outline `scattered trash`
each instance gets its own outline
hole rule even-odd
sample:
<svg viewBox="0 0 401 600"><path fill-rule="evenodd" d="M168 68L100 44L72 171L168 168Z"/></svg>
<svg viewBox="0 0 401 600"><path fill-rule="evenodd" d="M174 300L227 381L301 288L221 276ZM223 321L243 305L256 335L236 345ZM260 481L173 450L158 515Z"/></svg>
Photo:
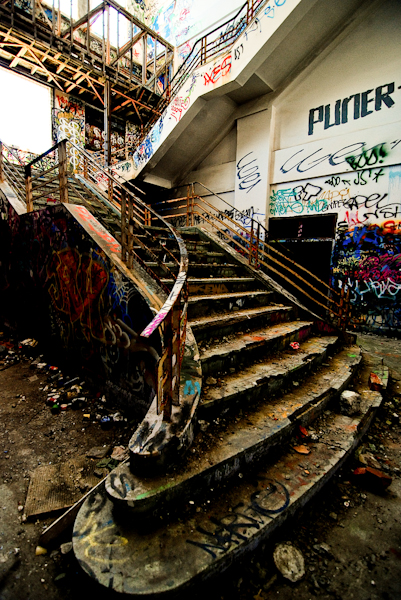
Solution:
<svg viewBox="0 0 401 600"><path fill-rule="evenodd" d="M109 470L113 470L119 463L120 462L116 460L111 458L104 458L96 464L96 468L108 468Z"/></svg>
<svg viewBox="0 0 401 600"><path fill-rule="evenodd" d="M294 546L290 542L277 544L273 554L274 562L277 568L283 576L293 582L299 581L304 576L305 572L304 559L302 553Z"/></svg>
<svg viewBox="0 0 401 600"><path fill-rule="evenodd" d="M101 421L100 421L102 429L104 429L106 430L111 428L113 423L113 422L110 417L106 416L104 417L102 417Z"/></svg>
<svg viewBox="0 0 401 600"><path fill-rule="evenodd" d="M121 462L127 458L127 449L122 446L118 446L113 449L113 451L111 455L111 459Z"/></svg>
<svg viewBox="0 0 401 600"><path fill-rule="evenodd" d="M305 427L301 426L299 426L298 431L298 437L303 438L308 438L309 436L308 432Z"/></svg>
<svg viewBox="0 0 401 600"><path fill-rule="evenodd" d="M360 408L360 403L361 399L359 394L351 390L346 390L341 393L339 404L340 406L340 412L345 415L350 416L355 414L359 412Z"/></svg>
<svg viewBox="0 0 401 600"><path fill-rule="evenodd" d="M369 377L368 384L369 384L369 388L374 391L381 391L383 387L383 382L381 378L375 373L371 372Z"/></svg>
<svg viewBox="0 0 401 600"><path fill-rule="evenodd" d="M300 446L296 446L293 448L297 453L301 454L306 455L310 454L311 451L307 446L303 445L298 445Z"/></svg>
<svg viewBox="0 0 401 600"><path fill-rule="evenodd" d="M293 342L289 344L292 349L297 350L300 348L300 344L297 342Z"/></svg>
<svg viewBox="0 0 401 600"><path fill-rule="evenodd" d="M37 546L35 551L35 555L38 556L47 554L47 549L41 546Z"/></svg>

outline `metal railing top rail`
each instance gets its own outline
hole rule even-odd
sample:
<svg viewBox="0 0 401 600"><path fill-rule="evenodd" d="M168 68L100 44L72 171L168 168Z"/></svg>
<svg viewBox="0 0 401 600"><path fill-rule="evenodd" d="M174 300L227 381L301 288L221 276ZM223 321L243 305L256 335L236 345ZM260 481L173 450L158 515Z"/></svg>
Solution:
<svg viewBox="0 0 401 600"><path fill-rule="evenodd" d="M337 317L339 322L343 319L343 295L338 293L330 286L302 266L278 251L259 237L258 230L248 231L228 216L229 223L225 222L206 208L204 203L211 209L219 211L200 196L194 196L203 202L203 206L197 203L192 203L188 205L192 213L197 215L214 229L216 229L219 235L227 238L240 253L248 255L250 265L257 269L262 265L266 268L282 278L318 306L323 309L330 315ZM293 269L299 269L305 272L329 291L325 293L318 289ZM288 277L290 273L308 287L308 292L293 280ZM271 255L271 251L275 252L283 259L288 261L289 265L283 265L282 261ZM312 292L322 297L327 304L311 296ZM178 217L183 215L171 214L170 218ZM238 229L243 233L250 237L242 237ZM339 301L335 300L329 293L333 296L339 296ZM271 260L275 264L275 268L270 264ZM200 209L205 212L199 212L195 207ZM281 272L284 268L285 273Z"/></svg>
<svg viewBox="0 0 401 600"><path fill-rule="evenodd" d="M244 3L233 17L217 26L195 42L190 52L178 69L171 81L169 88L165 90L163 96L168 96L169 101L172 99L175 93L192 71L199 66L206 63L208 59L232 46L235 41L257 14L267 0L257 0L250 2L248 1ZM217 32L220 34L214 39L208 42L207 38ZM223 34L222 30L224 27L228 28L232 23L232 29ZM212 53L208 54L207 49L209 45L211 50L216 50ZM237 25L236 21L241 14L244 13Z"/></svg>
<svg viewBox="0 0 401 600"><path fill-rule="evenodd" d="M56 144L48 150L43 153L42 154L37 156L28 163L25 166L25 172L28 173L34 165L38 163L44 158L50 154L57 151L60 144L60 142Z"/></svg>
<svg viewBox="0 0 401 600"><path fill-rule="evenodd" d="M266 241L269 239L269 233L260 221L257 220L236 208L218 194L214 192L200 181L195 181L188 184L189 186L200 185L212 195L218 198L230 208L236 218L240 217L242 220L250 223L250 230L253 231L258 229L263 231L263 240L259 241L268 247L269 250L274 252L289 261L297 265L298 267L331 291L335 295L339 296L340 294L335 290L301 265L287 257ZM163 203L156 203L155 206L167 203L173 203L178 201L187 200L187 197L180 198L166 201ZM235 225L245 233L249 234L247 228L243 227L238 223ZM192 189L193 198L198 197L202 202L206 201L203 198L193 193L193 186ZM220 209L213 207L218 214L222 214ZM226 214L223 218L228 218L232 221ZM207 205L211 207L213 206L206 202Z"/></svg>
<svg viewBox="0 0 401 600"><path fill-rule="evenodd" d="M24 164L18 155L18 154L15 149L15 148L12 147L7 145L5 142L0 139L0 143L2 146L2 147L7 149L7 151L11 153L21 166L24 166ZM7 155L6 158L8 158Z"/></svg>

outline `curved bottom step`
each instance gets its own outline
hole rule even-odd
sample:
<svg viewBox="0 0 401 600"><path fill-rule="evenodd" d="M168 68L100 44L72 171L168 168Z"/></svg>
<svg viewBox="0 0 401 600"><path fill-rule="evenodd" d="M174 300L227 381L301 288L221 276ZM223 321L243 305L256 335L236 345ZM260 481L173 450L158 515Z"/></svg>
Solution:
<svg viewBox="0 0 401 600"><path fill-rule="evenodd" d="M279 460L260 469L258 473L249 476L240 474L234 483L215 499L210 489L210 501L206 500L202 507L189 503L187 512L179 520L165 524L161 519L151 527L128 519L125 511L120 511L108 497L104 489L93 493L79 511L74 527L73 540L74 551L82 568L102 585L137 598L165 598L184 590L222 571L244 553L253 549L308 501L338 469L354 449L369 426L381 401L381 393L363 389L360 413L353 418L327 411L316 424L318 439L309 444L310 453L306 456L297 454L290 443Z"/></svg>

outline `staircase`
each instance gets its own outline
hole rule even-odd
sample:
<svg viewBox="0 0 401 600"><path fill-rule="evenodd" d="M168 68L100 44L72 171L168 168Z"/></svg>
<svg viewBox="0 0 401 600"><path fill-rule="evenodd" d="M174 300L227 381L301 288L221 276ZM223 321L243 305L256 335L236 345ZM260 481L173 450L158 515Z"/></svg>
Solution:
<svg viewBox="0 0 401 600"><path fill-rule="evenodd" d="M188 323L195 337L202 374L202 393L196 416L198 424L196 437L188 452L181 454L174 464L158 463L153 457L163 445L156 414L150 411L129 442L130 459L109 474L104 487L93 492L82 506L75 522L73 535L74 551L83 569L104 586L136 597L157 598L184 591L219 573L245 552L250 551L318 491L352 451L370 423L381 400L380 393L367 388L369 371L364 367L360 348L328 327L270 284L268 278L248 265L245 260L205 231L193 227L181 230L189 256L188 283ZM340 392L350 388L358 390L362 399L359 412L348 416L338 412ZM160 231L161 243L155 250L173 274L177 267L163 253L173 242ZM159 274L164 284L172 284L161 272L159 263L148 262L144 263Z"/></svg>
<svg viewBox="0 0 401 600"><path fill-rule="evenodd" d="M62 142L57 145L57 164L28 175L23 165L0 161L0 181L6 178L28 213L67 196L69 201L86 206L122 242L121 259L128 271L135 260L168 297L149 325L139 335L142 346L157 328L161 336L161 352L156 361L157 391L147 413L129 442L129 457L86 497L74 522L73 547L79 563L90 576L108 588L139 598L167 597L182 592L224 570L244 553L252 550L315 494L353 451L381 403L381 393L367 388L370 371L352 337L307 310L300 302L257 267L265 266L276 274L279 260L266 253L267 243L252 228L249 240L238 249L246 249L247 260L232 248L234 239L219 229L219 217L209 212L208 225L214 224L226 243L209 230L192 226L176 231L161 216L123 188L117 179L100 171L107 180L107 194L96 185L96 164L89 174L90 158L82 152L79 174L67 173L64 166L66 153ZM361 403L351 414L340 413L339 397L342 391L351 388L360 393ZM296 275L294 260L282 267L287 276ZM385 366L378 373L384 388L388 373ZM320 299L323 314L330 312ZM57 168L58 175L48 173Z"/></svg>
<svg viewBox="0 0 401 600"><path fill-rule="evenodd" d="M73 173L68 173L67 177L68 195L69 203L86 207L102 224L114 237L120 241L121 235L121 218L119 210L108 202L107 197L100 188L96 187ZM54 180L53 174L43 171L40 175L37 181L38 189L33 191L33 209L38 210L47 206L60 202L59 191L59 182ZM22 202L25 203L25 165L16 162L7 162L7 177Z"/></svg>

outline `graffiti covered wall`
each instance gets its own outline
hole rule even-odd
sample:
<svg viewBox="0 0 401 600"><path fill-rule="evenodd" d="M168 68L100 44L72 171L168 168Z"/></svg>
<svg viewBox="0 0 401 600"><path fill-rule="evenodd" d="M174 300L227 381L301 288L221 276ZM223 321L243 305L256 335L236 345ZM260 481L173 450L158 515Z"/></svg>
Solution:
<svg viewBox="0 0 401 600"><path fill-rule="evenodd" d="M119 245L85 208L79 207L58 205L20 216L0 191L0 208L2 236L2 260L1 279L3 312L23 324L24 328L54 350L78 371L82 369L84 376L101 381L107 396L115 405L128 412L142 416L146 412L155 393L154 368L161 347L157 332L147 341L140 341L138 335L153 318L153 313L128 273L110 256L120 251ZM77 220L85 224L86 229Z"/></svg>

